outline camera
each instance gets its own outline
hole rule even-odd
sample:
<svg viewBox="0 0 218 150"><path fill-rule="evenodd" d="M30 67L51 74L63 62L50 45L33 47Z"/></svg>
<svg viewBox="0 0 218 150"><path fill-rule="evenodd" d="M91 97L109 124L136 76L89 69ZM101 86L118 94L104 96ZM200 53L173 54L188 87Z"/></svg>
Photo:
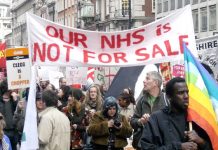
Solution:
<svg viewBox="0 0 218 150"><path fill-rule="evenodd" d="M121 124L120 121L115 119L114 122L114 124L116 127L120 127Z"/></svg>

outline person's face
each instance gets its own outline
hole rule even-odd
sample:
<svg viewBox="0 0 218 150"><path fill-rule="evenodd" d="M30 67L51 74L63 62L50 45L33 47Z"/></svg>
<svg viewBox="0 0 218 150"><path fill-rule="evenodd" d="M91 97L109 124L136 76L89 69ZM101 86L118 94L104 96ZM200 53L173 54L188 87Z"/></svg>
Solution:
<svg viewBox="0 0 218 150"><path fill-rule="evenodd" d="M64 94L62 89L59 89L58 93L58 97L61 98L62 98Z"/></svg>
<svg viewBox="0 0 218 150"><path fill-rule="evenodd" d="M154 80L150 74L147 74L144 81L143 80L144 86L144 90L146 91L150 91L156 86L157 82L157 81Z"/></svg>
<svg viewBox="0 0 218 150"><path fill-rule="evenodd" d="M74 100L74 96L73 98L70 94L68 98L68 103L70 106L74 106L75 98Z"/></svg>
<svg viewBox="0 0 218 150"><path fill-rule="evenodd" d="M66 85L66 79L64 77L60 82L60 88L62 85Z"/></svg>
<svg viewBox="0 0 218 150"><path fill-rule="evenodd" d="M170 97L170 99L172 107L173 107L178 110L180 111L181 110L183 111L187 109L188 108L189 100L188 88L185 82L178 82L174 84L174 91L173 91L174 93L172 97Z"/></svg>
<svg viewBox="0 0 218 150"><path fill-rule="evenodd" d="M45 109L45 104L41 99L37 99L36 102L36 106L38 111L41 111Z"/></svg>
<svg viewBox="0 0 218 150"><path fill-rule="evenodd" d="M94 100L97 98L97 91L96 87L91 87L89 93L90 93L90 97L93 101Z"/></svg>
<svg viewBox="0 0 218 150"><path fill-rule="evenodd" d="M127 106L126 101L125 99L121 98L119 98L118 101L119 106L122 107L126 107Z"/></svg>
<svg viewBox="0 0 218 150"><path fill-rule="evenodd" d="M48 84L47 81L42 81L41 80L40 85L42 88L43 89L45 89Z"/></svg>
<svg viewBox="0 0 218 150"><path fill-rule="evenodd" d="M117 107L113 106L109 108L107 113L108 113L109 118L110 117L114 117L116 113L116 108Z"/></svg>

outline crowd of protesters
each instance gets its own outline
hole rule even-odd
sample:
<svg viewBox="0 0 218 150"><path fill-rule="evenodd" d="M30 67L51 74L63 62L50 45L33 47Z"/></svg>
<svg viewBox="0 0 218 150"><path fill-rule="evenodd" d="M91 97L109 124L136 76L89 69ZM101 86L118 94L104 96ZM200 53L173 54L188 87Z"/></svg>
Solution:
<svg viewBox="0 0 218 150"><path fill-rule="evenodd" d="M66 150L70 149L85 150L123 150L128 143L128 139L133 137L132 145L136 150L169 149L195 150L200 149L212 149L206 133L200 134L196 131L190 132L186 132L186 121L185 117L188 100L188 90L184 79L180 78L172 79L173 81L168 82L166 86L166 93L161 90L162 82L162 77L157 71L151 71L146 74L143 82L144 86L142 97L136 102L134 98L134 94L133 90L127 87L120 92L118 97L104 97L105 87L95 84L90 85L85 89L72 88L71 86L68 86L65 78L60 78L59 83L59 89L57 89L48 81L40 81L37 85L36 96L37 120L39 145L39 149L46 150ZM7 147L3 150L17 150L20 144L24 125L26 104L28 95L28 89L20 91L16 90L9 90L6 78L0 84L0 147Z"/></svg>

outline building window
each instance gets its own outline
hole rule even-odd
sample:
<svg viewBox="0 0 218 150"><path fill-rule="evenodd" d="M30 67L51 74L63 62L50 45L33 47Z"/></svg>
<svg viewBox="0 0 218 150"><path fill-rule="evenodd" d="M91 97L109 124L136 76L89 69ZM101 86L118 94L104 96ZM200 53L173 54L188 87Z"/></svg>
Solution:
<svg viewBox="0 0 218 150"><path fill-rule="evenodd" d="M163 7L164 10L162 11L167 12L168 10L168 0L164 0L164 9Z"/></svg>
<svg viewBox="0 0 218 150"><path fill-rule="evenodd" d="M128 13L129 5L128 0L122 0L122 15L124 16L128 15Z"/></svg>
<svg viewBox="0 0 218 150"><path fill-rule="evenodd" d="M209 7L209 30L211 31L216 30L216 5L213 5Z"/></svg>
<svg viewBox="0 0 218 150"><path fill-rule="evenodd" d="M158 8L157 13L162 13L162 1L160 0L158 0L157 8L158 6L157 10Z"/></svg>
<svg viewBox="0 0 218 150"><path fill-rule="evenodd" d="M198 0L193 0L192 2L193 6L194 4L198 4Z"/></svg>
<svg viewBox="0 0 218 150"><path fill-rule="evenodd" d="M173 10L175 9L175 0L171 0L171 4L170 9Z"/></svg>
<svg viewBox="0 0 218 150"><path fill-rule="evenodd" d="M197 33L199 29L199 25L198 16L198 9L194 10L192 12L193 17L193 21L194 29L195 33Z"/></svg>
<svg viewBox="0 0 218 150"><path fill-rule="evenodd" d="M201 0L201 2L206 2L208 0Z"/></svg>
<svg viewBox="0 0 218 150"><path fill-rule="evenodd" d="M182 0L178 0L178 7L176 8L182 8L182 3L183 1Z"/></svg>
<svg viewBox="0 0 218 150"><path fill-rule="evenodd" d="M203 32L207 31L207 8L205 7L200 9L201 23L201 32Z"/></svg>
<svg viewBox="0 0 218 150"><path fill-rule="evenodd" d="M152 12L155 12L155 0L152 0Z"/></svg>
<svg viewBox="0 0 218 150"><path fill-rule="evenodd" d="M190 0L185 0L185 5L186 5L190 4Z"/></svg>

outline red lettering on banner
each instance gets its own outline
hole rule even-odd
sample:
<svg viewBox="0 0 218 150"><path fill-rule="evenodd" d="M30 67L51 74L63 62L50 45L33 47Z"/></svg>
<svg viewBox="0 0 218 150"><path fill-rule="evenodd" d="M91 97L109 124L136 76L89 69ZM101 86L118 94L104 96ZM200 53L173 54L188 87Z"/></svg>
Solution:
<svg viewBox="0 0 218 150"><path fill-rule="evenodd" d="M33 60L36 61L36 57L38 53L39 57L39 59L43 62L45 62L46 52L46 43L43 43L42 46L42 51L40 48L38 43L34 43L34 49L33 47L34 51L34 55Z"/></svg>
<svg viewBox="0 0 218 150"><path fill-rule="evenodd" d="M96 54L96 53L89 51L85 50L83 51L84 55L84 60L83 58L84 63L90 62L88 61L89 59L87 58L91 58L95 59L95 57L93 56L89 56L92 54Z"/></svg>
<svg viewBox="0 0 218 150"><path fill-rule="evenodd" d="M140 61L144 61L150 58L150 55L146 53L146 48L141 48L137 50L136 49L135 54L138 56L142 56L142 58L138 59L135 60Z"/></svg>
<svg viewBox="0 0 218 150"><path fill-rule="evenodd" d="M184 53L183 44L184 43L185 43L187 47L188 43L183 40L189 37L187 36L189 35L183 35L179 36L179 37L180 51L182 55Z"/></svg>
<svg viewBox="0 0 218 150"><path fill-rule="evenodd" d="M117 63L121 62L119 61L122 60L124 62L129 62L124 58L126 57L126 53L120 52L116 53L114 53L115 61Z"/></svg>
<svg viewBox="0 0 218 150"><path fill-rule="evenodd" d="M98 61L102 63L111 63L113 60L115 63L128 62L125 57L126 57L126 53L121 52L113 53L114 54L104 53L97 54L94 52L89 51L85 50L83 51L84 55L84 60L83 58L84 63L88 63L90 59L94 59L98 58Z"/></svg>
<svg viewBox="0 0 218 150"><path fill-rule="evenodd" d="M107 36L103 36L105 35L101 36L101 48L105 49L103 48L105 48L105 44L107 44L110 48L114 48L115 46L115 36L113 35L111 36L111 40L108 39Z"/></svg>
<svg viewBox="0 0 218 150"><path fill-rule="evenodd" d="M98 58L100 62L105 63L110 63L112 61L112 57L108 54L106 53L102 53L98 55ZM104 59L103 60L103 58L104 58Z"/></svg>
<svg viewBox="0 0 218 150"><path fill-rule="evenodd" d="M133 32L132 36L134 39L138 39L139 40L132 43L134 44L138 44L142 42L143 42L144 38L144 36L139 34L139 32L144 32L145 30L146 29L142 29L138 30L134 32Z"/></svg>
<svg viewBox="0 0 218 150"><path fill-rule="evenodd" d="M46 29L47 34L52 37L58 38L58 31L55 27L51 26L47 26Z"/></svg>
<svg viewBox="0 0 218 150"><path fill-rule="evenodd" d="M153 46L153 50L152 57L155 58L157 54L161 54L162 56L166 56L165 55L162 49L156 44Z"/></svg>
<svg viewBox="0 0 218 150"><path fill-rule="evenodd" d="M66 54L66 62L69 62L70 56L70 50L74 48L72 47L67 45L63 45L63 47L65 47L67 51Z"/></svg>
<svg viewBox="0 0 218 150"><path fill-rule="evenodd" d="M170 23L167 23L164 25L163 26L164 31L162 32L166 33L170 31L171 30Z"/></svg>
<svg viewBox="0 0 218 150"><path fill-rule="evenodd" d="M43 43L42 46L42 50L38 43L34 43L34 55L33 60L36 61L37 56L39 57L40 61L45 62L45 58L47 57L49 61L55 62L56 60L57 62L60 56L60 50L59 45L55 44L55 43L47 45L49 46L47 47L46 48L46 43Z"/></svg>
<svg viewBox="0 0 218 150"><path fill-rule="evenodd" d="M55 44L49 44L48 47L47 52L47 56L48 60L52 61L53 62L57 61L59 59L60 53L59 45L58 45L54 43ZM57 53L54 52L55 50L56 52Z"/></svg>
<svg viewBox="0 0 218 150"><path fill-rule="evenodd" d="M170 23L167 23L162 26L161 24L159 25L157 25L156 34L158 36L162 35L162 33L166 33L170 31L171 30Z"/></svg>
<svg viewBox="0 0 218 150"><path fill-rule="evenodd" d="M87 48L87 46L86 42L87 38L85 34L74 32L68 32L68 37L65 33L64 35L64 31L63 29L59 29L59 30L56 28L52 26L47 26L46 29L47 34L51 37L58 38L64 42L68 44L74 44L74 46L79 46L80 43L84 48ZM68 41L65 39L67 36Z"/></svg>
<svg viewBox="0 0 218 150"><path fill-rule="evenodd" d="M121 48L121 45L124 44L124 46L130 46L132 45L141 43L144 39L144 37L141 32L144 32L144 29L139 29L141 30L138 30L132 33L126 33L124 36L124 32L122 35L121 33L116 35L112 35L109 37L108 37L104 35L101 36L101 48L103 49L107 47L108 46L110 48ZM134 39L137 39L135 42ZM121 37L122 36L124 37Z"/></svg>
<svg viewBox="0 0 218 150"><path fill-rule="evenodd" d="M174 55L178 55L180 53L177 51L172 51L171 46L169 40L168 40L164 41L164 42L167 52L168 56Z"/></svg>
<svg viewBox="0 0 218 150"><path fill-rule="evenodd" d="M120 48L121 46L122 41L124 43L126 43L125 46L130 46L131 38L131 34L129 33L127 33L126 37L122 38L121 39L121 35L117 35L117 48Z"/></svg>

